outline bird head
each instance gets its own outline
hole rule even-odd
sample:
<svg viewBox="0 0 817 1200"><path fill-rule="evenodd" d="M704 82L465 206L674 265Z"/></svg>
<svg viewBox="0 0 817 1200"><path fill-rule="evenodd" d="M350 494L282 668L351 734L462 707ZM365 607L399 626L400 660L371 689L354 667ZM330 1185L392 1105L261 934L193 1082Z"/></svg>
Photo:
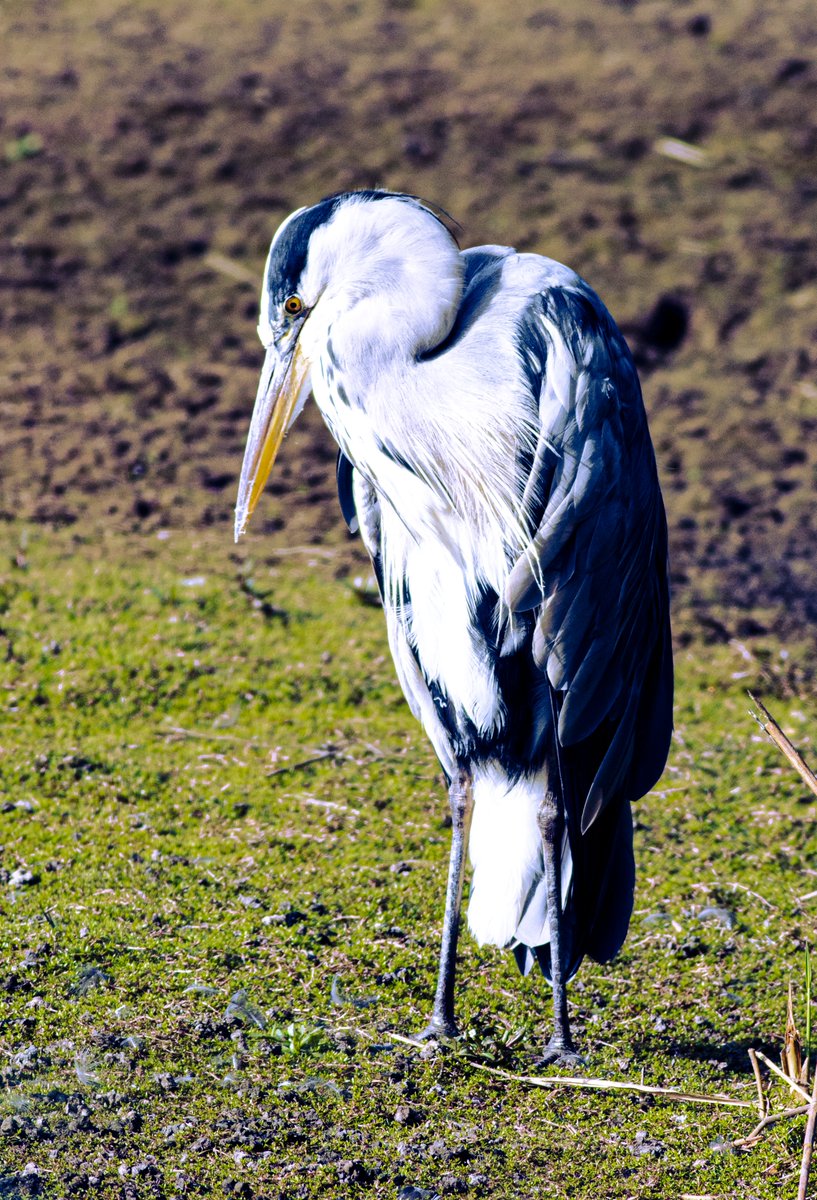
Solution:
<svg viewBox="0 0 817 1200"><path fill-rule="evenodd" d="M277 230L269 251L262 288L258 331L266 351L245 451L236 505L235 538L242 534L265 485L284 436L301 411L311 391L313 368L323 355L370 382L386 362L413 361L440 343L453 326L462 289L463 268L456 242L435 212L415 197L382 191L343 193L292 213Z"/></svg>

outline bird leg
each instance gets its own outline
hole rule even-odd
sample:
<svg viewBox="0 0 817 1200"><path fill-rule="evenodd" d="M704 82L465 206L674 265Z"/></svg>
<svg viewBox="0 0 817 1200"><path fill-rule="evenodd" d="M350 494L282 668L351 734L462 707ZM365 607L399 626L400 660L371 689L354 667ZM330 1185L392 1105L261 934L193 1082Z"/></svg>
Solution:
<svg viewBox="0 0 817 1200"><path fill-rule="evenodd" d="M561 797L554 789L559 776L557 771L549 773L547 789L539 809L537 817L543 843L550 939L551 973L555 1030L542 1056L542 1062L548 1064L574 1065L581 1060L571 1037L567 1005L566 976L567 970L563 942L563 917L561 897L561 855L564 819Z"/></svg>
<svg viewBox="0 0 817 1200"><path fill-rule="evenodd" d="M437 984L431 1019L420 1037L456 1037L458 1033L454 1012L454 993L456 958L464 877L464 870L473 806L472 781L470 767L459 765L449 787L449 797L452 820L452 835L445 909Z"/></svg>

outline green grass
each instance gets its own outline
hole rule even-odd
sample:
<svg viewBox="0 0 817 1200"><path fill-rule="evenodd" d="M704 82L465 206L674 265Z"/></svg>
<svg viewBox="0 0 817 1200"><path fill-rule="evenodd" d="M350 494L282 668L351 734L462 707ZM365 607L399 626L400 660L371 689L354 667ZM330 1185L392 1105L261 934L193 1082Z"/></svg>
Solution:
<svg viewBox="0 0 817 1200"><path fill-rule="evenodd" d="M332 551L266 557L257 535L236 549L213 537L113 537L96 540L8 529L0 565L0 844L2 848L0 950L0 1165L8 1177L33 1162L47 1195L177 1195L334 1196L342 1192L395 1196L404 1187L475 1196L794 1196L804 1119L781 1122L748 1152L727 1147L751 1129L755 1113L574 1089L542 1090L481 1072L475 1060L526 1075L550 1028L550 1001L542 979L519 979L510 956L462 941L459 1000L463 1043L421 1053L394 1038L421 1028L432 996L447 855L446 803L436 762L396 687L380 612L362 602ZM625 950L612 965L585 964L570 992L587 1074L755 1099L747 1047L779 1055L790 975L799 1025L806 1028L804 946L813 936L814 892L813 809L797 779L747 716L747 685L768 696L782 725L805 747L817 719L815 697L785 695L777 649L767 641L746 660L738 649L692 645L678 655L677 742L659 788L637 806L637 910ZM786 1106L785 1088L772 1085L775 1105ZM24 1177L2 1194L28 1194Z"/></svg>

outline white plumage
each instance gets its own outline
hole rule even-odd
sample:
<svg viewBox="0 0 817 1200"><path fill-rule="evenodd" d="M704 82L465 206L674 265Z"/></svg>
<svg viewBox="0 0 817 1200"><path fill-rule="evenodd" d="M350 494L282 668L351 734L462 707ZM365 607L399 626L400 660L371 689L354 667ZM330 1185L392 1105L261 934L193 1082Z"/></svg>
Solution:
<svg viewBox="0 0 817 1200"><path fill-rule="evenodd" d="M546 772L541 771L510 783L505 771L496 763L488 763L475 770L473 779L474 807L469 843L470 858L473 870L468 916L469 928L478 942L503 947L516 944L538 946L551 941L544 886L545 874L543 847L538 822L538 812L547 781ZM568 899L572 875L572 862L566 829L562 841L561 874L562 904Z"/></svg>

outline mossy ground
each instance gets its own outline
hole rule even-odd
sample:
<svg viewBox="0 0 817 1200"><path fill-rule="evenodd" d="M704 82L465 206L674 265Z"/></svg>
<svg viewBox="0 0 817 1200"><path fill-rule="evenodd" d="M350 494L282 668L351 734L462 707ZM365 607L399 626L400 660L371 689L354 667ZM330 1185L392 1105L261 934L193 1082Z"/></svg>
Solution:
<svg viewBox="0 0 817 1200"><path fill-rule="evenodd" d="M10 1190L39 1182L49 1195L394 1195L412 1185L430 1194L772 1197L794 1192L803 1119L772 1128L753 1150L734 1151L727 1144L751 1129L753 1113L566 1088L549 1092L483 1073L475 1063L533 1072L550 1025L550 1002L543 980L518 978L511 956L462 940L458 1012L466 1036L460 1045L419 1052L393 1036L414 1034L424 1023L432 996L449 836L438 768L394 681L381 614L352 585L355 562L326 550L250 559L264 543L257 536L236 549L213 535L94 539L8 530L0 575L2 846L2 1164ZM776 712L804 747L817 702L789 697L770 647L696 648L681 652L675 743L666 777L638 806L636 915L623 954L612 965L585 964L570 991L573 1017L589 1073L754 1100L748 1047L778 1056L785 1022L785 987L792 980L803 1026L804 944L810 940L814 901L813 805L747 714L747 684L777 695Z"/></svg>

